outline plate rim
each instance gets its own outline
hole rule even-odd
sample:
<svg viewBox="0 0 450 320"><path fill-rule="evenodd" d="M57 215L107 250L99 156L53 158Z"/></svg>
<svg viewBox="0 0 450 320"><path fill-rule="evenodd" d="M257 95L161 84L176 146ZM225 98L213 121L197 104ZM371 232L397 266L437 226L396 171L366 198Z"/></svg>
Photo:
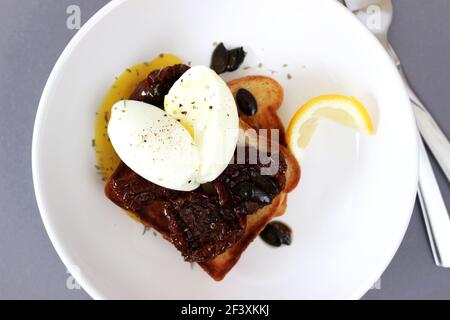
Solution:
<svg viewBox="0 0 450 320"><path fill-rule="evenodd" d="M55 250L61 260L69 272L88 294L91 297L96 300L100 300L109 299L102 293L81 274L78 271L73 260L63 247L60 240L55 234L54 227L46 212L47 210L41 186L42 181L39 170L40 164L38 153L42 124L46 114L46 106L60 70L68 59L71 53L78 44L89 32L94 26L112 11L129 0L112 0L96 12L71 39L62 52L56 62L47 80L40 99L37 110L34 124L32 140L31 156L33 185L38 209L46 231ZM403 240L409 225L413 211L416 198L418 179L418 170L419 158L418 139L419 137L412 109L409 112L411 116L411 124L415 130L413 130L415 137L411 140L416 141L412 147L416 156L410 164L415 168L414 173L413 181L415 181L410 197L409 214L405 220L403 228L399 233L400 237L398 241L393 247L393 251L390 257L379 271L360 285L358 289L351 293L347 299L352 300L360 299L370 288L384 272L397 252ZM324 2L329 2L333 5L350 19L356 20L364 31L367 37L371 38L381 50L381 51L389 61L389 68L395 71L396 81L402 81L394 64L381 44L375 36L349 11L344 6L338 2L333 0L320 0ZM406 88L402 86L403 96L409 101Z"/></svg>

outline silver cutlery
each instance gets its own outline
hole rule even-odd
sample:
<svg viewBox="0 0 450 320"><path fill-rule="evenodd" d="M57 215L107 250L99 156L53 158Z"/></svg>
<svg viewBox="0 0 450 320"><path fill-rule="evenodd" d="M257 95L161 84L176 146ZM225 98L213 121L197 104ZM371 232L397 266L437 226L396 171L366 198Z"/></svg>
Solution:
<svg viewBox="0 0 450 320"><path fill-rule="evenodd" d="M367 21L369 13L367 11L372 5L379 9L378 13L381 20L376 29L369 28L377 37L384 46L397 68L403 80L409 96L416 119L417 125L421 135L431 150L449 181L450 181L450 145L449 141L415 93L409 84L403 69L399 58L390 44L387 35L389 27L391 23L393 11L391 0L338 0L357 15L364 24L368 27ZM426 150L424 146L422 138L419 138L419 176L418 195L433 255L436 265L443 267L450 267L450 219L435 176Z"/></svg>
<svg viewBox="0 0 450 320"><path fill-rule="evenodd" d="M419 98L417 96L410 86L402 67L400 60L391 45L387 41L387 49L405 83L407 91L413 106L413 110L415 114L418 127L422 137L426 142L429 148L438 162L448 181L450 181L450 144L448 139L438 125Z"/></svg>

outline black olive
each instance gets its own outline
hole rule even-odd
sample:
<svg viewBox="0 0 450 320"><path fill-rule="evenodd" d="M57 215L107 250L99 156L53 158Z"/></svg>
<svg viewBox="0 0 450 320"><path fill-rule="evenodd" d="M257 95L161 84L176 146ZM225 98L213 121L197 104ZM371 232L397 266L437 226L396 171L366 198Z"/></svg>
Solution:
<svg viewBox="0 0 450 320"><path fill-rule="evenodd" d="M282 245L281 240L274 228L270 224L266 226L266 227L260 234L261 239L268 244L272 246L279 247Z"/></svg>
<svg viewBox="0 0 450 320"><path fill-rule="evenodd" d="M217 74L221 74L227 70L228 62L228 51L223 44L224 43L220 43L215 49L213 52L211 63L211 69L213 69Z"/></svg>
<svg viewBox="0 0 450 320"><path fill-rule="evenodd" d="M237 195L239 197L244 200L252 200L257 202L260 204L265 205L270 204L272 200L269 194L257 186L253 183L249 181L245 181L236 185L232 190L233 194Z"/></svg>
<svg viewBox="0 0 450 320"><path fill-rule="evenodd" d="M273 177L260 175L255 177L254 176L254 180L258 186L268 193L272 195L274 195L278 194L279 187L276 181L275 181Z"/></svg>
<svg viewBox="0 0 450 320"><path fill-rule="evenodd" d="M236 102L239 108L244 114L248 116L252 116L256 114L257 110L257 104L256 100L252 94L247 90L243 88L241 88L237 91L236 98Z"/></svg>
<svg viewBox="0 0 450 320"><path fill-rule="evenodd" d="M253 193L252 197L253 199L258 201L258 203L265 205L266 205L270 204L272 200L270 196L267 193L261 189L255 186L253 188Z"/></svg>
<svg viewBox="0 0 450 320"><path fill-rule="evenodd" d="M292 241L291 236L292 238L292 231L288 225L278 221L269 223L265 228L260 234L261 239L270 245L278 247L282 245L282 244L286 245L290 245Z"/></svg>
<svg viewBox="0 0 450 320"><path fill-rule="evenodd" d="M239 47L228 51L228 56L227 71L233 71L237 70L244 60L245 59L246 53L243 49L243 47Z"/></svg>
<svg viewBox="0 0 450 320"><path fill-rule="evenodd" d="M242 198L243 199L251 199L253 194L253 184L247 180L236 185L232 190L234 194Z"/></svg>
<svg viewBox="0 0 450 320"><path fill-rule="evenodd" d="M211 60L211 67L218 75L227 71L233 71L237 70L239 66L243 63L244 59L245 59L246 53L242 47L235 48L228 51L222 42L214 49Z"/></svg>

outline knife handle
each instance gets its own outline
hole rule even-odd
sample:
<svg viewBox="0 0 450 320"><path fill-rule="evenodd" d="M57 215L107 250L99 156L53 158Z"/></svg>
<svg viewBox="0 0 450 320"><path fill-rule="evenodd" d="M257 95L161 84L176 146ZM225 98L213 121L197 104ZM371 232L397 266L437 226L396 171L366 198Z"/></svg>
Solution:
<svg viewBox="0 0 450 320"><path fill-rule="evenodd" d="M450 142L439 126L428 111L412 89L408 82L406 76L401 68L398 68L403 79L411 101L413 105L413 110L415 114L417 125L421 134L443 171L448 181L450 182Z"/></svg>
<svg viewBox="0 0 450 320"><path fill-rule="evenodd" d="M418 194L428 236L433 255L436 265L443 267L450 267L450 219L441 193L425 148L421 137L419 135L419 177Z"/></svg>

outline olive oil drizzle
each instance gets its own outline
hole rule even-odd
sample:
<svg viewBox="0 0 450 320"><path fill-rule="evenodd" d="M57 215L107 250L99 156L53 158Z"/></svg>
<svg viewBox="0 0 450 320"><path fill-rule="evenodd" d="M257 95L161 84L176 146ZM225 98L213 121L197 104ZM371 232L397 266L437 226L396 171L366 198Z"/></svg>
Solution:
<svg viewBox="0 0 450 320"><path fill-rule="evenodd" d="M115 152L107 133L107 128L110 117L110 112L113 105L123 99L127 99L136 88L139 83L145 79L150 72L159 69L177 64L182 63L178 57L172 54L160 54L154 59L148 62L140 63L127 68L124 72L117 77L104 98L96 113L94 137L92 144L95 150L96 156L96 163L95 168L105 182L111 176L120 163L121 160Z"/></svg>

